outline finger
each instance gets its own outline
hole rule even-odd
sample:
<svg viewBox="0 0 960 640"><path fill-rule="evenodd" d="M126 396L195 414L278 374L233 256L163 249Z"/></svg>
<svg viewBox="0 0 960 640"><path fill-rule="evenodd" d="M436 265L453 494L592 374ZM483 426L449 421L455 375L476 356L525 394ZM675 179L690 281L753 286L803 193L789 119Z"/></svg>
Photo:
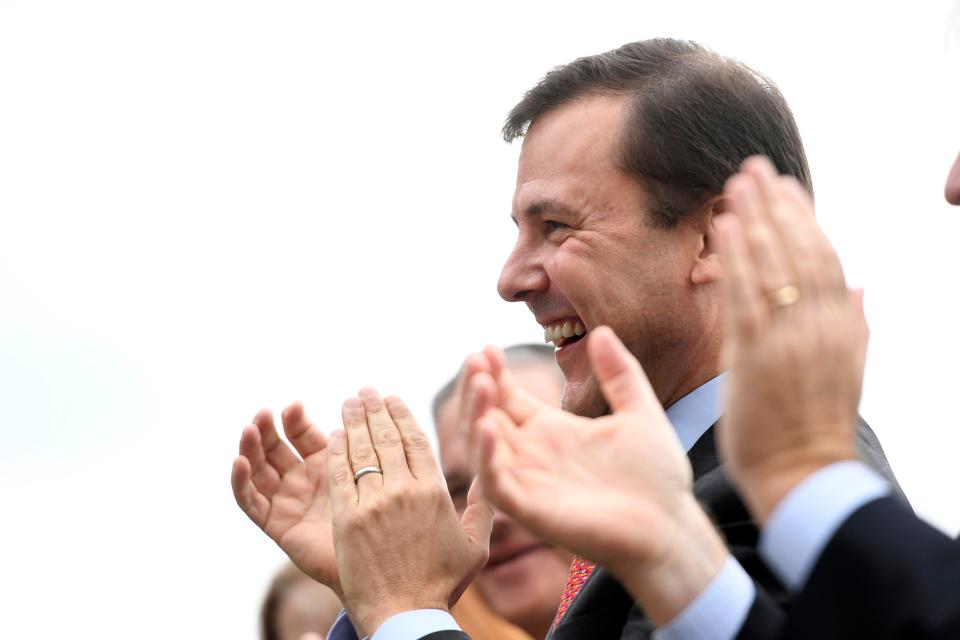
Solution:
<svg viewBox="0 0 960 640"><path fill-rule="evenodd" d="M751 174L741 173L731 178L726 185L732 207L742 224L743 233L752 258L756 264L760 285L763 291L770 293L792 284L797 280L784 248L766 210L770 205L762 198L757 179Z"/></svg>
<svg viewBox="0 0 960 640"><path fill-rule="evenodd" d="M492 376L497 386L496 403L502 409L520 426L532 415L543 408L544 403L527 391L518 386L506 365L506 357L498 347L488 346L483 350L490 364Z"/></svg>
<svg viewBox="0 0 960 640"><path fill-rule="evenodd" d="M467 496L467 506L461 518L461 525L467 537L477 568L485 563L489 552L489 544L494 513L492 507L482 496L477 479L475 479L471 486Z"/></svg>
<svg viewBox="0 0 960 640"><path fill-rule="evenodd" d="M724 271L721 281L723 296L723 306L729 333L728 339L733 341L751 338L767 320L769 311L761 292L755 265L750 258L749 251L744 240L740 219L734 215L724 215L716 220L720 250Z"/></svg>
<svg viewBox="0 0 960 640"><path fill-rule="evenodd" d="M249 425L242 430L238 453L250 462L252 480L257 489L269 499L276 493L281 483L281 477L277 470L266 459L261 440L260 432L256 425Z"/></svg>
<svg viewBox="0 0 960 640"><path fill-rule="evenodd" d="M270 506L269 500L257 490L252 481L250 461L241 455L234 460L231 473L231 485L237 504L246 515L261 529L265 526Z"/></svg>
<svg viewBox="0 0 960 640"><path fill-rule="evenodd" d="M796 261L799 283L803 292L818 295L829 294L837 298L844 298L847 294L847 288L841 262L834 248L825 234L816 221L810 196L793 177L782 177L776 186L784 203L784 213L780 217L781 235L787 235L793 239L793 250L797 255Z"/></svg>
<svg viewBox="0 0 960 640"><path fill-rule="evenodd" d="M484 416L478 420L472 446L479 451L479 472L477 478L479 490L495 505L509 515L517 517L520 505L525 494L517 482L514 471L514 459L510 447L501 437L500 428L492 416Z"/></svg>
<svg viewBox="0 0 960 640"><path fill-rule="evenodd" d="M752 177L764 204L762 210L778 242L784 260L790 264L795 279L790 283L800 287L805 292L816 293L809 280L810 269L819 267L815 263L815 243L810 231L816 229L812 203L807 192L798 200L788 196L782 185L789 180L781 178L772 163L766 157L752 157L743 163L743 173Z"/></svg>
<svg viewBox="0 0 960 640"><path fill-rule="evenodd" d="M370 437L363 404L359 398L350 398L342 404L342 419L345 429L348 454L353 473L368 467L381 467ZM383 486L383 478L381 473L368 473L357 479L356 484L361 494L365 491L376 490Z"/></svg>
<svg viewBox="0 0 960 640"><path fill-rule="evenodd" d="M468 428L465 432L471 469L476 473L479 469L479 449L471 446L476 437L477 420L481 417L492 407L496 393L496 384L488 373L482 372L473 376L469 382L470 388L466 395L467 401L473 404L473 409L463 412L472 417Z"/></svg>
<svg viewBox="0 0 960 640"><path fill-rule="evenodd" d="M368 387L361 390L359 395L364 407L364 411L369 432L375 451L383 472L383 481L388 482L393 477L405 477L409 475L409 470L404 452L402 439L399 430L389 412L384 400L376 390Z"/></svg>
<svg viewBox="0 0 960 640"><path fill-rule="evenodd" d="M469 388L470 380L480 372L490 373L490 365L486 355L479 353L475 353L466 358L458 378L457 389L457 397L459 401L459 409L458 422L460 433L466 434L476 416L471 412L474 404L471 398L471 393Z"/></svg>
<svg viewBox="0 0 960 640"><path fill-rule="evenodd" d="M296 402L285 409L281 416L284 432L290 442L296 450L304 459L326 448L326 438L314 424L307 418L302 403Z"/></svg>
<svg viewBox="0 0 960 640"><path fill-rule="evenodd" d="M344 431L336 430L329 438L327 449L328 450L331 511L335 521L341 518L347 513L357 506L359 499L358 488L353 478L353 472L348 456L348 445Z"/></svg>
<svg viewBox="0 0 960 640"><path fill-rule="evenodd" d="M400 433L407 465L412 476L418 479L428 479L442 475L428 438L420 427L409 409L401 399L396 397L388 397L386 404L387 408Z"/></svg>
<svg viewBox="0 0 960 640"><path fill-rule="evenodd" d="M269 410L265 409L260 411L254 419L254 423L258 428L266 459L278 472L282 476L289 470L299 465L301 461L291 450L287 444L280 439L275 426L272 414Z"/></svg>
<svg viewBox="0 0 960 640"><path fill-rule="evenodd" d="M628 411L648 411L652 406L662 410L656 395L636 358L630 353L609 327L601 326L589 332L587 345L589 358L601 389L613 412Z"/></svg>

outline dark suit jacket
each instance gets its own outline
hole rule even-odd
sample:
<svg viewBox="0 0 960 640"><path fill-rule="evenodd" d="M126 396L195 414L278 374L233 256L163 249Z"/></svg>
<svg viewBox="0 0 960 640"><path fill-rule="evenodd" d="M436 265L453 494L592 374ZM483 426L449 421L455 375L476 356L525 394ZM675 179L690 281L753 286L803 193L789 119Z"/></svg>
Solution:
<svg viewBox="0 0 960 640"><path fill-rule="evenodd" d="M822 553L803 590L795 599L784 629L783 638L869 638L873 639L894 638L924 639L933 638L960 638L960 544L918 519L902 501L888 497L867 504L854 513L838 530Z"/></svg>
<svg viewBox="0 0 960 640"><path fill-rule="evenodd" d="M763 630L763 634L749 637L776 637L784 618L784 608L789 604L786 591L761 560L756 549L759 534L756 525L724 474L714 443L715 424L693 446L688 453L694 471L694 493L725 538L732 553L756 582L758 596L750 613L751 629ZM654 626L625 590L606 570L598 567L573 602L561 622L547 637L551 640L621 639L630 640L649 638ZM889 480L899 493L899 487L879 442L868 425L861 418L858 430L858 444L862 459Z"/></svg>

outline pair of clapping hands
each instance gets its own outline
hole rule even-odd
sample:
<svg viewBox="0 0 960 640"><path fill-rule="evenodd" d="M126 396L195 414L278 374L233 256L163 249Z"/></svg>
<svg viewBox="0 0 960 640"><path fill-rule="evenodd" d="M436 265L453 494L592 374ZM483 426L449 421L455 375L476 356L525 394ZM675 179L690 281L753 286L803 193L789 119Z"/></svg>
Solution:
<svg viewBox="0 0 960 640"><path fill-rule="evenodd" d="M609 568L659 625L672 619L711 581L728 557L724 544L693 496L691 467L640 365L607 327L597 327L588 333L588 356L613 414L595 419L582 418L545 404L514 384L501 352L491 346L467 359L460 387L463 428L468 432L479 482L472 488L466 512L458 519L427 439L403 402L366 389L343 405L344 430L325 438L296 403L283 413L283 428L298 457L278 436L269 412L261 412L244 431L231 479L238 505L307 573L336 591L361 632L371 635L390 615L412 609L448 609L486 561L492 513L488 500L544 539ZM727 319L725 414L718 435L721 453L748 506L762 523L783 496L809 473L838 460L856 457L855 429L867 335L860 296L848 292L837 256L816 223L810 198L793 178L779 177L767 160L752 157L728 183L725 194L732 212L715 219L724 268L723 295ZM354 480L355 471L368 467L383 469Z"/></svg>

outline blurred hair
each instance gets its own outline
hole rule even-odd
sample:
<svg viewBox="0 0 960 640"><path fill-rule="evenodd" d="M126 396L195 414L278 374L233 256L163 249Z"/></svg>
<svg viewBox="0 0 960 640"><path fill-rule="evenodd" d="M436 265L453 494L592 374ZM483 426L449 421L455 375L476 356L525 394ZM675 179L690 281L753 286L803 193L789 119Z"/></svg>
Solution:
<svg viewBox="0 0 960 640"><path fill-rule="evenodd" d="M549 366L557 371L560 386L563 384L563 377L556 365L554 347L546 344L527 343L509 346L503 350L508 364L511 368L535 365ZM440 410L442 406L452 395L462 372L458 371L434 396L432 404L432 412L435 425L437 424Z"/></svg>
<svg viewBox="0 0 960 640"><path fill-rule="evenodd" d="M294 585L302 581L307 581L312 579L291 563L287 563L273 578L261 607L260 618L260 632L261 640L281 640L280 632L277 626L277 617L280 605L287 591Z"/></svg>
<svg viewBox="0 0 960 640"><path fill-rule="evenodd" d="M768 156L781 173L794 175L812 195L812 184L807 161L796 123L785 99L772 81L740 62L719 55L692 41L659 38L626 44L605 53L584 57L549 71L510 112L501 132L508 143L524 135L538 117L580 98L604 95L626 95L632 103L623 129L617 164L626 174L632 176L647 190L652 223L671 228L687 215L700 209L710 198L722 193L725 181L738 171L743 160L756 153Z"/></svg>

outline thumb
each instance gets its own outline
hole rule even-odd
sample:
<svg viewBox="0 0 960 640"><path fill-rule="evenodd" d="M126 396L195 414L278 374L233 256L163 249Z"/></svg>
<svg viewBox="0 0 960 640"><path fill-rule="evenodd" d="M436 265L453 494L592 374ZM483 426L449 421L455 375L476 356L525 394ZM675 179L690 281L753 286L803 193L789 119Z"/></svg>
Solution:
<svg viewBox="0 0 960 640"><path fill-rule="evenodd" d="M489 542L492 529L493 510L489 503L482 497L482 492L480 488L479 478L475 478L468 493L466 508L461 518L461 524L470 545L471 552L475 557L478 569L486 562L489 552Z"/></svg>
<svg viewBox="0 0 960 640"><path fill-rule="evenodd" d="M588 354L600 387L613 412L640 410L659 403L639 363L609 327L604 326L593 329L588 335Z"/></svg>

